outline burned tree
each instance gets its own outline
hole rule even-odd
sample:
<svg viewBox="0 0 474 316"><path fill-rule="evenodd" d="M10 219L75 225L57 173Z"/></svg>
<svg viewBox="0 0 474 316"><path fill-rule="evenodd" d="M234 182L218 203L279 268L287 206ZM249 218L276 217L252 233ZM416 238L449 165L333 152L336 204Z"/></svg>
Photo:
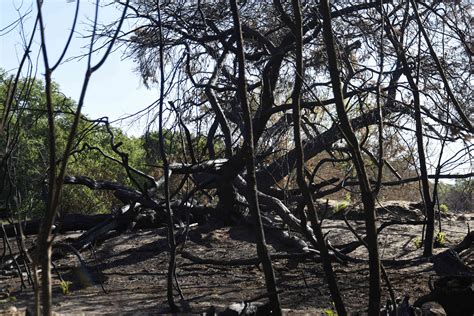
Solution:
<svg viewBox="0 0 474 316"><path fill-rule="evenodd" d="M422 201L425 219L404 223L408 225L425 225L424 255L432 254L439 180L453 177L469 179L473 172L454 173L472 159L472 112L468 98L462 97L469 89L471 71L468 60L472 57L472 45L468 38L468 8L461 3L411 1L393 2L373 1L362 3L320 1L318 5L304 1L248 1L240 3L223 1L171 1L137 0L116 4L125 12L119 23L94 27L94 33L107 43L106 57L115 42L123 46L128 57L136 62L138 72L146 85L160 87L158 101L138 114L150 116L143 145L146 149L146 163L133 163L106 118L95 122L107 130L108 151L79 137L76 132L81 116L83 93L76 109L69 140L62 155L55 153L55 109L51 99L51 73L57 66L50 67L43 35L43 54L46 72L45 91L49 128L48 208L41 233L40 253L50 252L51 231L63 186L81 185L97 191L112 191L122 204L116 214L86 233L78 246L87 246L91 240L112 230L138 225L139 212L152 209L159 223L168 225L170 260L168 275L168 302L172 310L179 310L174 301L174 287L179 291L175 273L176 246L173 231L176 222L188 228L192 220L201 216L231 224L236 222L255 223L259 260L264 268L267 295L276 314L281 310L270 256L266 250L262 217L272 228L278 220L296 232L303 243L301 256L321 259L338 314L346 311L332 266L336 262L361 261L347 255L362 244L367 247L370 282L369 312L374 315L380 312L382 264L379 257L378 233L388 225L399 225L404 222L380 223L378 207L388 190L407 183L413 183L411 195ZM353 205L362 205L366 236L339 249L332 247L323 232L323 221L329 208L321 199L346 196ZM127 184L85 177L79 173L66 176L67 157L94 153L121 167L128 177ZM11 100L2 107L0 133L11 116ZM2 157L2 172L8 169L11 146ZM90 75L101 66L102 61L96 66L89 65L85 78L84 92ZM123 21L132 28L119 33ZM41 263L44 272L50 269L46 259ZM45 307L51 297L45 287Z"/></svg>

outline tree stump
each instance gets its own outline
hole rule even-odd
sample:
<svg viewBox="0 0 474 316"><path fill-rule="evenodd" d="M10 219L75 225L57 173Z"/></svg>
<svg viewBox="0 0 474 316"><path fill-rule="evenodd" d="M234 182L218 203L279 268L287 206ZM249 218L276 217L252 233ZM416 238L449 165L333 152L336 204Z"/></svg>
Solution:
<svg viewBox="0 0 474 316"><path fill-rule="evenodd" d="M462 315L471 316L474 314L474 300L473 281L474 277L469 275L452 275L450 276L444 276L435 281L433 286L430 286L432 289L431 293L421 297L414 304L415 307L420 307L427 302L438 302L444 309L448 315L464 316Z"/></svg>

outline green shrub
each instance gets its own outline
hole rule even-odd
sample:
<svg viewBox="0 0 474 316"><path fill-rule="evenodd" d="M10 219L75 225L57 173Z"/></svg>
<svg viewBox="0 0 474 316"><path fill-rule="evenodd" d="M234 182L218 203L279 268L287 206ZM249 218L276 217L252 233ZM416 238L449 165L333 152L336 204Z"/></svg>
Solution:
<svg viewBox="0 0 474 316"><path fill-rule="evenodd" d="M437 247L443 247L445 246L446 238L446 234L443 232L438 232L435 237L434 245Z"/></svg>
<svg viewBox="0 0 474 316"><path fill-rule="evenodd" d="M439 211L442 213L447 214L449 211L449 209L447 205L446 204L442 204L440 205L439 206Z"/></svg>
<svg viewBox="0 0 474 316"><path fill-rule="evenodd" d="M340 201L342 202L338 202L334 210L335 213L342 212L340 211L345 211L349 205L349 202L347 201Z"/></svg>
<svg viewBox="0 0 474 316"><path fill-rule="evenodd" d="M414 246L415 244L416 249L418 249L422 247L422 240L420 238L416 238L413 240Z"/></svg>
<svg viewBox="0 0 474 316"><path fill-rule="evenodd" d="M70 287L72 284L72 282L71 281L67 281L61 280L60 283L60 287L63 294L64 295L68 295L70 292Z"/></svg>
<svg viewBox="0 0 474 316"><path fill-rule="evenodd" d="M330 309L325 309L324 312L325 315L330 316L337 316L338 314L334 311Z"/></svg>

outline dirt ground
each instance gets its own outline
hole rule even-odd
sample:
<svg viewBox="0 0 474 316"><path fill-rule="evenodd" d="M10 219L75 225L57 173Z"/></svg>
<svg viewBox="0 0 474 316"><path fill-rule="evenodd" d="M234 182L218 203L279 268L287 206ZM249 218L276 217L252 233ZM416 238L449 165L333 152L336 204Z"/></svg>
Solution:
<svg viewBox="0 0 474 316"><path fill-rule="evenodd" d="M82 253L89 268L86 273L81 268L76 257L72 254L56 261L56 267L64 279L72 282L67 295L62 293L58 276L54 274L54 311L63 314L111 314L151 314L166 313L168 309L166 298L166 277L168 261L166 231L162 228L128 233L112 238L97 246L94 252L89 250ZM177 275L184 299L176 295L176 300L182 311L188 313L204 313L214 306L218 312L233 303L250 300L265 293L264 277L260 266L254 264L233 266L210 264L197 264L177 254ZM283 307L287 314L321 314L333 308L321 264L312 259L274 259L275 273ZM203 225L192 227L183 251L198 257L224 261L257 257L252 230L249 226L220 227ZM429 292L428 279L435 274L429 261L408 260L402 265L385 265L396 297L411 296L411 302ZM368 267L366 263L351 263L344 265L335 263L334 267L345 303L350 312L364 311L368 302ZM421 226L392 226L383 230L379 237L381 259L407 260L419 258L422 251L415 246L421 233ZM27 306L33 307L33 297L31 289L20 291L19 277L4 274L0 275L0 287L5 294L0 302L0 314L6 314L14 305L20 315L24 312ZM454 217L442 220L443 229L446 234L446 246L452 246L461 241L468 231L468 223L472 227L474 214L469 214L461 220ZM324 228L332 245L340 245L356 239L341 220L325 220ZM268 229L267 240L271 254L292 254L300 251ZM360 247L350 256L360 258L368 258L364 247ZM78 232L57 237L61 241L80 236ZM383 303L388 297L387 285L383 282ZM363 221L351 221L362 233ZM436 254L446 248L435 248Z"/></svg>

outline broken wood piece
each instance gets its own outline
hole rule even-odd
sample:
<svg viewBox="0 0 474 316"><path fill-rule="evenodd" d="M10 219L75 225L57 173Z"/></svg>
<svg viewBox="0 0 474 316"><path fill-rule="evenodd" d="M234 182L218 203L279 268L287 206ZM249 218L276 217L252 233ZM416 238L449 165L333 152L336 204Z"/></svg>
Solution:
<svg viewBox="0 0 474 316"><path fill-rule="evenodd" d="M252 258L243 259L223 260L207 258L203 258L192 254L186 251L181 251L180 253L182 257L187 259L197 264L207 264L223 266L236 266L255 265L260 264L260 259L256 257ZM282 259L304 259L313 258L317 263L320 259L314 255L316 254L310 252L306 252L304 253L282 254L276 254L270 255L272 261Z"/></svg>
<svg viewBox="0 0 474 316"><path fill-rule="evenodd" d="M442 277L435 281L430 293L419 298L414 304L415 307L419 307L428 302L436 302L441 305L448 315L470 316L474 314L474 295L473 284L474 276L460 275L453 276L451 275Z"/></svg>
<svg viewBox="0 0 474 316"><path fill-rule="evenodd" d="M474 270L466 265L464 263L460 258L457 252L451 249L449 249L431 257L430 260L433 264L433 267L437 275L441 276L458 275L467 275L474 276Z"/></svg>

